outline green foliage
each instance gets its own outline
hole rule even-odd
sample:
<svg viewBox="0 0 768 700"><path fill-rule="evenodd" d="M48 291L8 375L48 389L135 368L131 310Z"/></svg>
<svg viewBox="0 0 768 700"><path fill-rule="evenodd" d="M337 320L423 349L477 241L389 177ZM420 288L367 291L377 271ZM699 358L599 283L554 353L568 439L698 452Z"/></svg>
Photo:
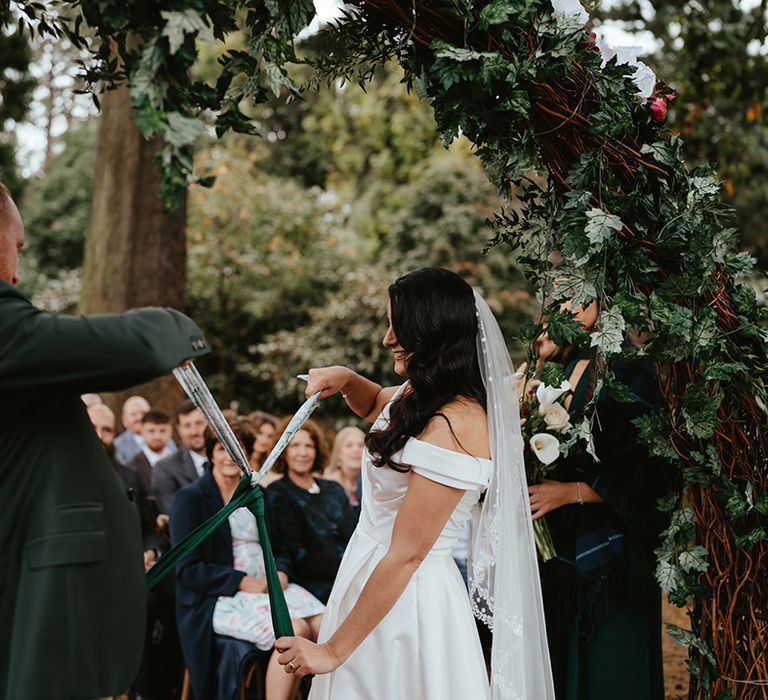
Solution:
<svg viewBox="0 0 768 700"><path fill-rule="evenodd" d="M63 150L52 158L43 177L30 182L21 203L21 212L25 223L26 235L36 262L36 271L45 277L56 276L61 270L72 270L81 266L91 207L91 185L95 160L96 121L89 121L75 126L66 132L62 140Z"/></svg>
<svg viewBox="0 0 768 700"><path fill-rule="evenodd" d="M590 347L596 347L603 355L612 355L621 353L626 329L626 323L622 315L621 310L617 307L612 307L609 309L605 309L600 312L597 322L597 330L591 333Z"/></svg>
<svg viewBox="0 0 768 700"><path fill-rule="evenodd" d="M768 313L758 305L756 292L730 275L749 275L752 258L736 251L733 211L721 201L721 180L705 161L713 155L726 166L726 197L768 162L765 132L751 127L763 123L767 61L747 45L766 40L765 2L745 10L725 1L692 7L688 2L627 3L620 11L654 27L668 49L678 37L687 49L677 68L683 86L708 97L676 101L694 106L686 116L671 120L701 155L692 169L685 164L683 139L656 121L630 79L631 67L611 60L603 69L584 28L570 20L552 17L551 4L542 0L437 0L429 4L430 20L425 24L418 1L391 19L363 0L348 1L343 20L328 32L326 51L300 56L293 39L314 13L310 0L180 4L162 13L155 5L128 5L111 0L89 0L81 6L97 37L96 62L87 68L92 81L129 79L137 122L145 133L164 136L165 196L178 198L192 177L191 148L202 132L197 120L210 121L218 133L258 130L258 106L284 96L300 97L299 84L288 75L291 64L308 63L317 71L305 81L311 88L340 78L367 86L377 66L393 56L404 69L404 82L430 101L438 131L447 145L464 136L472 143L490 181L508 201L493 219L493 247L517 251L547 315L549 336L558 344L592 345L601 356L632 357L642 352L657 363L679 363L691 379L679 404L666 414L635 421L641 437L655 454L686 465L682 475L690 487L709 483L721 508L755 518L754 496L743 483L734 483L722 472L713 437L718 421L726 417L756 434L755 418L742 399L745 386L766 412ZM269 334L269 324L250 324L240 312L268 309L277 289L289 315L293 299L315 297L311 318L264 314L262 320L279 318L282 328L299 329L331 357L336 349L320 329L339 332L326 308L344 298L339 279L367 300L366 279L377 279L389 248L405 253L419 246L419 265L435 258L474 274L482 263L464 259L463 247L479 243L470 203L460 195L473 180L424 168L418 176L396 161L385 164L403 179L382 187L368 204L347 197L356 188L331 184L318 153L311 153L312 176L351 209L345 212L281 177L242 197L240 177L237 196L219 197L221 207L231 207L216 228L219 259L204 260L212 272L201 274L197 297L217 310L221 329L254 336L253 353L276 362L289 337ZM690 506L682 501L657 551L659 581L674 603L705 591L699 575L707 566ZM576 109L587 150L577 161L559 163L556 141L546 140L572 119L563 114L551 123L542 118L542 88L567 85L575 63L581 67L587 87ZM364 237L370 244L369 255L347 271L339 265L345 232L359 211L364 222L373 211L400 208L404 217L387 223L376 215ZM210 31L219 42L238 27L246 36L241 47L225 50L214 80L199 80L190 70L198 53L196 42ZM560 303L571 297L601 303L598 325L591 337ZM754 548L764 537L757 525L739 523L734 545ZM695 634L678 637L713 665L707 640ZM267 264L269 244L298 253L281 260L276 271ZM254 200L260 208L247 208L236 231L225 230L232 214ZM640 351L621 341L628 330L646 333ZM723 119L740 112L743 127L726 136ZM642 161L625 169L614 149L626 146L632 163L638 150ZM742 223L760 231L763 216L756 207ZM696 672L705 689L716 671L706 664ZM735 316L715 311L722 300L733 301ZM713 19L722 45L712 51ZM351 309L332 306L341 317L352 320ZM280 282L264 291L264 281L273 273ZM249 358L233 357L231 367L248 366ZM38 15L42 11L29 1L20 5ZM533 324L524 332L530 342L538 329ZM755 447L755 463L763 463L766 455ZM375 166L351 168L383 175ZM289 367L304 357L290 351ZM647 5L652 9L650 22L640 14ZM404 260L389 258L386 271ZM359 336L376 335L369 325ZM745 159L744 143L754 147Z"/></svg>
<svg viewBox="0 0 768 700"><path fill-rule="evenodd" d="M197 166L217 176L213 190L194 189L189 204L189 309L215 343L215 354L203 368L223 400L238 399L244 406L287 412L295 405L300 387L294 375L312 365L341 363L352 366L379 381L393 382L390 354L380 344L386 328L386 288L397 275L421 265L442 265L457 270L484 291L509 337L534 311L534 302L513 259L499 250L480 252L489 234L484 221L499 203L493 188L461 141L446 151L438 144L428 106L405 92L395 70L379 71L366 92L336 86L292 105L274 98L253 114L268 138L255 140L231 136L200 154ZM331 404L323 410L338 411L340 406Z"/></svg>
<svg viewBox="0 0 768 700"><path fill-rule="evenodd" d="M718 422L717 414L723 397L719 392L712 392L705 384L692 384L687 387L683 397L682 412L685 422L686 429L694 438L710 438Z"/></svg>
<svg viewBox="0 0 768 700"><path fill-rule="evenodd" d="M655 39L656 52L644 59L679 93L669 110L668 123L683 136L686 160L694 165L706 161L718 163L727 201L735 208L744 243L756 253L764 270L768 264L768 238L765 234L766 174L768 167L768 58L764 48L768 32L768 21L763 3L735 3L728 0L715 0L700 4L679 0L650 0L644 3L621 0L617 2L598 3L602 17L621 21L626 31L651 32Z"/></svg>
<svg viewBox="0 0 768 700"><path fill-rule="evenodd" d="M15 158L16 145L15 126L24 119L27 112L32 91L36 83L30 74L31 50L30 44L22 32L12 25L13 19L9 10L0 3L0 54L3 58L0 68L0 179L17 198L21 193L23 183L18 173Z"/></svg>
<svg viewBox="0 0 768 700"><path fill-rule="evenodd" d="M546 362L539 373L539 378L544 385L552 387L559 387L565 379L564 368L561 363L551 362Z"/></svg>

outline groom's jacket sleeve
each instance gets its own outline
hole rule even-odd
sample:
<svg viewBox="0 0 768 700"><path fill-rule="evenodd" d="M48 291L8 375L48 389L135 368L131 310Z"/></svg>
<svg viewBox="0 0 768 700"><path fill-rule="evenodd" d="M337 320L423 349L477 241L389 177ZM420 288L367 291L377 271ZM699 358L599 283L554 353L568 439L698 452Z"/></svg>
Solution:
<svg viewBox="0 0 768 700"><path fill-rule="evenodd" d="M80 393L121 390L165 374L184 361L206 354L210 348L201 330L191 319L172 309L148 308L112 315L72 316L51 314L39 310L11 285L0 281L0 393L48 391Z"/></svg>

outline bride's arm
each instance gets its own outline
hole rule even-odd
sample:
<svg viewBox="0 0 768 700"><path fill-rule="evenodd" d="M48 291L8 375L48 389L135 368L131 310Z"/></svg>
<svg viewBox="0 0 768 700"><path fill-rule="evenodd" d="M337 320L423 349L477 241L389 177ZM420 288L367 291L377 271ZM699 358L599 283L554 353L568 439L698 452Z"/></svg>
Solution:
<svg viewBox="0 0 768 700"><path fill-rule="evenodd" d="M304 675L330 672L343 663L387 614L399 598L421 562L431 549L460 500L465 491L443 485L411 472L407 491L394 525L390 549L376 566L363 589L357 602L339 628L325 644L317 645L305 639L287 636L276 641L276 647L282 652L278 660L283 666L292 662L298 678Z"/></svg>
<svg viewBox="0 0 768 700"><path fill-rule="evenodd" d="M320 398L323 399L340 392L350 408L355 414L372 423L397 390L397 386L385 388L348 368L340 366L330 366L332 367L314 368L309 370L309 378L305 392L308 397L321 390Z"/></svg>

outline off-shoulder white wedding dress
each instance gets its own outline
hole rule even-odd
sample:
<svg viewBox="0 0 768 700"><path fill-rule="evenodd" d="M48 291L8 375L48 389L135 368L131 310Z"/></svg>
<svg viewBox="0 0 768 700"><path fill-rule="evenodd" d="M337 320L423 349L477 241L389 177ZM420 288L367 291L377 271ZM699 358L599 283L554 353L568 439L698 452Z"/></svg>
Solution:
<svg viewBox="0 0 768 700"><path fill-rule="evenodd" d="M491 477L493 462L442 448L412 437L394 459L423 477L466 491L431 550L417 569L403 593L389 612L342 666L332 673L318 676L313 680L310 700L484 700L490 696L486 667L465 585L451 555L452 549ZM322 622L319 641L326 641L344 620L355 604L370 575L389 547L394 523L407 489L409 474L386 467L375 468L367 451L363 455L363 494L360 521L344 555ZM389 403L371 428L380 429L388 422Z"/></svg>

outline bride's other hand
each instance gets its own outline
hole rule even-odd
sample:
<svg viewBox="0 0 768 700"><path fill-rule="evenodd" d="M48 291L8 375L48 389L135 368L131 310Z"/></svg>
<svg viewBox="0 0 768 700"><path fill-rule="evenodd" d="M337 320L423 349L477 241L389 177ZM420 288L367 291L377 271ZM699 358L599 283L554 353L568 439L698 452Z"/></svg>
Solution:
<svg viewBox="0 0 768 700"><path fill-rule="evenodd" d="M278 661L283 667L286 673L291 673L297 678L301 678L306 675L314 675L328 673L334 670L343 662L333 651L328 644L317 644L307 639L299 637L280 637L275 644L275 648L279 652Z"/></svg>
<svg viewBox="0 0 768 700"><path fill-rule="evenodd" d="M307 399L320 390L320 399L324 399L336 393L347 393L357 374L350 369L342 366L329 366L331 367L314 368L309 370L307 385L305 391Z"/></svg>

